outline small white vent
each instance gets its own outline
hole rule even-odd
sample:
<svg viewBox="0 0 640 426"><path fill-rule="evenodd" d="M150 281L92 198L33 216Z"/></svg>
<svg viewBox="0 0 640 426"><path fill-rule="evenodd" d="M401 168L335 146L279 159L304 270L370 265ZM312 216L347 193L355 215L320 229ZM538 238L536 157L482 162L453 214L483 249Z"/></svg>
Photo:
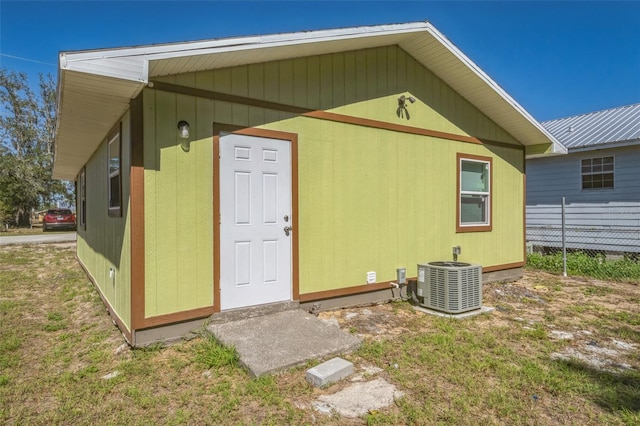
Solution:
<svg viewBox="0 0 640 426"><path fill-rule="evenodd" d="M421 296L423 301L421 305L428 308L450 313L459 313L482 308L482 266L467 263L442 261L444 262L431 262L427 264L418 264L418 296Z"/></svg>

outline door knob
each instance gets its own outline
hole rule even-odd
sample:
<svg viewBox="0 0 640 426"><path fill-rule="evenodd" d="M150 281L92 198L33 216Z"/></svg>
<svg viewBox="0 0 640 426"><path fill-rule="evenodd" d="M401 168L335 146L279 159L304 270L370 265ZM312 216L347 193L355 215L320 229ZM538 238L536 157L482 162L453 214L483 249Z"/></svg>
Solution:
<svg viewBox="0 0 640 426"><path fill-rule="evenodd" d="M285 226L284 229L285 235L288 236L289 236L290 232L292 231L292 227L290 226Z"/></svg>

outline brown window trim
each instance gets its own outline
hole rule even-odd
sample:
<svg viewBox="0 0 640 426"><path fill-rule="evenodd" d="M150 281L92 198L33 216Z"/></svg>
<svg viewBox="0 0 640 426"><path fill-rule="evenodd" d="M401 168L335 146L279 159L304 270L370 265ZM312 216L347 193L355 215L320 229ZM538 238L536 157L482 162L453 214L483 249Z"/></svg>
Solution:
<svg viewBox="0 0 640 426"><path fill-rule="evenodd" d="M488 157L461 153L457 153L456 158L457 165L456 166L456 233L473 232L488 232L492 231L493 217L492 213L493 209L493 169L492 158ZM488 225L468 225L470 226L461 225L461 160L473 160L485 162L489 163L489 192L488 203L489 201L488 221Z"/></svg>
<svg viewBox="0 0 640 426"><path fill-rule="evenodd" d="M107 178L108 216L113 217L122 217L122 122L119 122L111 131L107 139ZM110 166L109 162L111 158L110 153L110 144L116 136L118 139L118 151L119 155L118 164L118 180L119 202L117 206L111 206L111 179Z"/></svg>

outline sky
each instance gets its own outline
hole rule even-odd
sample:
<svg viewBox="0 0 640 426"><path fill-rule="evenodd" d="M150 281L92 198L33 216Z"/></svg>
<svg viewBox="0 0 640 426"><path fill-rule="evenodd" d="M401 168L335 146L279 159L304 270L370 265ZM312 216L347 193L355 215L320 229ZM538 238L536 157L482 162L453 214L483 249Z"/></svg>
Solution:
<svg viewBox="0 0 640 426"><path fill-rule="evenodd" d="M531 114L540 121L586 113L640 102L640 1L408 1L129 1L0 1L0 66L27 74L31 85L36 86L39 72L57 77L58 52L211 39L215 38L421 21L429 21Z"/></svg>

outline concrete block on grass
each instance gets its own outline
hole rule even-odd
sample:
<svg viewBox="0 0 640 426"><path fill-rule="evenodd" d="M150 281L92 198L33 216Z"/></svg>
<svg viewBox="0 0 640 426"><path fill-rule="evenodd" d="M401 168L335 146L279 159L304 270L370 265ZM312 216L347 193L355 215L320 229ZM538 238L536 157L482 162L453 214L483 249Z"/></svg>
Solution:
<svg viewBox="0 0 640 426"><path fill-rule="evenodd" d="M320 387L340 380L351 375L354 371L354 367L352 363L341 358L336 357L306 371L306 380L315 387Z"/></svg>

